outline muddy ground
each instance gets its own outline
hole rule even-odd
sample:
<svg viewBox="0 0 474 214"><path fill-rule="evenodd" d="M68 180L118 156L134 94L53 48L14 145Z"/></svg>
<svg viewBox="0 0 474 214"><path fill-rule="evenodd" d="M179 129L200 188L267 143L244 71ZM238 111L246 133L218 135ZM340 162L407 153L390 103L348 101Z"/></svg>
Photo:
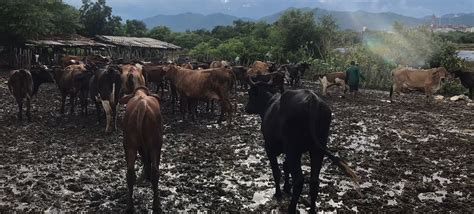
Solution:
<svg viewBox="0 0 474 214"><path fill-rule="evenodd" d="M357 195L349 179L325 158L321 175L321 189L317 202L320 211L375 212L444 212L468 213L474 210L473 192L474 188L473 179L474 107L463 102L437 101L426 105L423 96L418 94L407 95L394 104L386 102L388 92L369 90L363 90L358 100L337 98L337 89L331 98L326 98L334 113L331 140L328 146L332 152L346 159L361 178L362 198ZM95 112L87 117L76 116L62 118L58 116L59 96L57 86L50 84L43 85L33 101L33 121L29 123L16 121L17 108L6 87L7 72L0 72L0 212L23 211L86 211L106 213L115 213L124 211L126 200L125 164L121 129L110 135L104 135L104 124L97 125ZM203 114L195 123L183 122L180 115L171 115L168 103L164 102L165 140L161 162L160 195L163 211L235 211L239 212L284 211L288 202L277 203L272 197L274 192L271 171L262 147L262 139L260 131L260 118L241 112L247 96L242 92L237 95L238 109L234 126L230 127L214 124L217 117L210 114ZM144 183L135 188L135 204L138 211L145 212L151 208L152 194L150 183ZM308 190L309 186L306 182L299 206L300 211L308 210L304 202L309 199ZM308 182L309 174L308 158L304 157L306 164L303 168ZM313 83L305 82L306 87L320 91Z"/></svg>

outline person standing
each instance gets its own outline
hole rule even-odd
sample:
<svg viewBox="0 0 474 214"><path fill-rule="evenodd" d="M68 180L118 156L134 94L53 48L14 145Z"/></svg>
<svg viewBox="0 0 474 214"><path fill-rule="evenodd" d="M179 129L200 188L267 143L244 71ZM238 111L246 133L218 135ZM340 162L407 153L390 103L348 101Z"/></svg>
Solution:
<svg viewBox="0 0 474 214"><path fill-rule="evenodd" d="M352 94L354 98L356 98L358 94L359 82L362 77L358 65L356 65L355 61L351 61L350 64L351 65L346 71L346 84L348 84L350 93Z"/></svg>

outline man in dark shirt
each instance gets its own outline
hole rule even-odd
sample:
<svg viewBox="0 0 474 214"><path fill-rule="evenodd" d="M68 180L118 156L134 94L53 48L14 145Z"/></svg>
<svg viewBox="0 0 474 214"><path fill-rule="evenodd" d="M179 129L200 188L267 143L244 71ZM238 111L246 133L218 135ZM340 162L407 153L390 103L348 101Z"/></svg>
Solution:
<svg viewBox="0 0 474 214"><path fill-rule="evenodd" d="M354 97L357 97L358 92L359 82L362 77L360 73L360 71L358 65L356 65L354 61L351 61L350 65L352 65L346 71L346 82L349 86L350 93L352 93Z"/></svg>

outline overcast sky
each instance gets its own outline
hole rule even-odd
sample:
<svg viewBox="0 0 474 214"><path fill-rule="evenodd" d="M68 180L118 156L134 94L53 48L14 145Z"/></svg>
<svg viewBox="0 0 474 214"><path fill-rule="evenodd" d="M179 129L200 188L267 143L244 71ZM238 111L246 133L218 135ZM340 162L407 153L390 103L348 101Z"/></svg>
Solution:
<svg viewBox="0 0 474 214"><path fill-rule="evenodd" d="M222 13L242 17L258 18L275 13L290 7L308 7L313 8L317 7L331 10L348 11L363 10L373 12L392 12L415 17L421 17L434 14L438 15L442 15L450 13L474 13L474 0L107 0L107 4L113 8L113 13L120 16L124 19L141 19L153 16L159 14L175 14L189 12L205 14L216 13ZM82 0L64 0L65 2L78 7L82 4Z"/></svg>

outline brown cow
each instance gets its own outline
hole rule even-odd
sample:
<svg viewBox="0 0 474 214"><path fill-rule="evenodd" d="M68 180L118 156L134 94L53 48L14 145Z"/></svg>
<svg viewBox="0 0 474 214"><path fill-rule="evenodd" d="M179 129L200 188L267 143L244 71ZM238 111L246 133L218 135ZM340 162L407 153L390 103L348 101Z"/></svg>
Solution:
<svg viewBox="0 0 474 214"><path fill-rule="evenodd" d="M138 150L143 161L145 178L151 180L153 192L153 211L161 213L158 191L159 169L162 145L163 143L163 123L160 108L160 104L157 95L152 95L146 87L138 86L132 94L126 96L121 99L120 103L127 104L123 122L123 127L124 139L123 144L127 165L127 170L126 177L128 189L127 202L127 212L133 212L133 187L136 179L135 170L135 162Z"/></svg>
<svg viewBox="0 0 474 214"><path fill-rule="evenodd" d="M268 73L269 66L268 65L266 62L259 61L255 61L250 68L249 70L248 68L247 75L250 77L254 77L258 75L262 75Z"/></svg>
<svg viewBox="0 0 474 214"><path fill-rule="evenodd" d="M65 102L68 95L70 99L71 108L70 111L70 115L74 114L75 103L75 99L82 86L83 81L78 81L78 77L82 75L86 72L86 64L79 64L75 65L68 65L60 75L58 82L58 84L61 94L61 104L60 113L64 115Z"/></svg>
<svg viewBox="0 0 474 214"><path fill-rule="evenodd" d="M334 73L330 73L321 75L314 75L313 80L319 79L321 83L322 87L322 94L325 96L329 95L328 94L326 90L332 86L340 86L344 93L344 95L347 91L347 86L345 82L346 76L345 72L332 72Z"/></svg>
<svg viewBox="0 0 474 214"><path fill-rule="evenodd" d="M19 108L18 117L19 120L22 120L23 100L26 99L26 115L29 121L31 121L31 117L30 108L31 97L35 95L38 91L39 87L42 83L54 83L55 81L50 71L47 66L43 65L39 65L37 66L33 66L30 71L25 69L15 70L11 71L9 79L7 84L10 92L15 99L17 103Z"/></svg>
<svg viewBox="0 0 474 214"><path fill-rule="evenodd" d="M10 92L15 98L19 108L18 117L19 120L22 120L23 99L26 99L26 115L29 121L31 121L31 115L30 111L31 105L30 105L33 88L33 82L31 73L28 70L22 69L18 70L13 70L10 75L8 82L8 87Z"/></svg>
<svg viewBox="0 0 474 214"><path fill-rule="evenodd" d="M450 76L446 69L443 67L428 69L399 68L392 70L393 84L390 90L390 100L392 100L393 91L399 95L402 89L417 90L424 91L426 95L427 101L428 103L432 95L441 88L441 82L446 78Z"/></svg>
<svg viewBox="0 0 474 214"><path fill-rule="evenodd" d="M88 63L99 64L103 65L108 64L112 61L111 60L110 58L99 55L86 56L82 56L66 55L67 56L63 56L60 60L60 64L65 68L70 65L76 64L80 64L82 62L88 64Z"/></svg>
<svg viewBox="0 0 474 214"><path fill-rule="evenodd" d="M182 111L185 111L187 105L191 105L190 109L195 109L191 107L199 100L205 101L214 100L220 100L221 112L218 122L221 122L224 118L224 114L227 114L230 123L232 119L232 108L230 100L230 93L235 82L235 77L231 70L226 68L218 68L199 70L179 69L177 66L171 65L165 68L166 74L166 78L171 80L172 84L174 84L183 104ZM194 117L195 111L191 111L192 116Z"/></svg>
<svg viewBox="0 0 474 214"><path fill-rule="evenodd" d="M160 65L144 65L143 68L143 75L144 75L148 85L150 83L155 83L157 88L156 87L156 92L157 94L161 87L162 92L161 95L163 98L164 90L164 77L166 72L163 69L164 66Z"/></svg>
<svg viewBox="0 0 474 214"><path fill-rule="evenodd" d="M124 94L129 94L133 93L135 89L141 86L145 86L145 79L143 73L143 67L142 65L137 63L138 64L131 65L133 64L127 64L122 66L121 76L122 80L122 89Z"/></svg>
<svg viewBox="0 0 474 214"><path fill-rule="evenodd" d="M230 63L226 62L228 61L223 60L221 61L215 61L211 62L210 66L208 67L211 68L219 68L223 67L227 68L230 67Z"/></svg>
<svg viewBox="0 0 474 214"><path fill-rule="evenodd" d="M188 62L188 63L181 64L183 65L181 67L186 69L190 69L193 70L194 68L192 64Z"/></svg>
<svg viewBox="0 0 474 214"><path fill-rule="evenodd" d="M60 60L60 65L64 68L65 68L70 65L77 64L79 64L79 62L84 61L85 57L81 56L67 55L65 56L63 56Z"/></svg>

